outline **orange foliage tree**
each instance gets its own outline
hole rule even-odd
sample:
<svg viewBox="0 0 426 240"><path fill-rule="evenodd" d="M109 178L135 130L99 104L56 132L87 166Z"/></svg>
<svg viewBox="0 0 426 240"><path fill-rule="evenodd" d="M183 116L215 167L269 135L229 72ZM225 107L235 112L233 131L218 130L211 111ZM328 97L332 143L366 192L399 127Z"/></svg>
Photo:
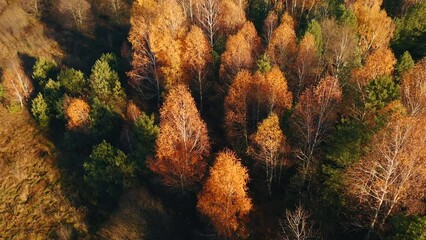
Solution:
<svg viewBox="0 0 426 240"><path fill-rule="evenodd" d="M268 116L271 112L275 112L281 117L285 109L290 109L292 102L292 94L288 89L286 80L283 74L278 67L274 66L270 71L263 73L257 72L252 76L248 71L244 70L238 73L230 86L228 94L225 98L225 124L227 131L227 135L229 142L233 143L235 149L244 150L248 143L249 125L256 126L257 122L264 117Z"/></svg>
<svg viewBox="0 0 426 240"><path fill-rule="evenodd" d="M407 73L403 75L402 82L402 98L405 105L408 111L412 115L426 115L426 58L424 58L416 64L414 68L410 69Z"/></svg>
<svg viewBox="0 0 426 240"><path fill-rule="evenodd" d="M270 57L272 62L280 67L281 70L287 72L291 69L294 60L294 56L296 53L296 34L294 28L294 21L291 16L286 13L282 16L281 24L273 32L270 38L266 51L267 55Z"/></svg>
<svg viewBox="0 0 426 240"><path fill-rule="evenodd" d="M178 85L170 90L160 111L160 129L156 143L156 158L148 160L148 167L154 172L160 175L164 184L173 188L179 188L183 191L193 186L201 180L204 176L207 164L207 158L210 153L210 143L206 125L201 118L194 101L190 93L186 87L182 85Z"/></svg>
<svg viewBox="0 0 426 240"><path fill-rule="evenodd" d="M196 26L192 26L192 27L185 39L185 49L183 53L183 57L185 64L186 71L188 71L188 75L190 79L190 86L198 92L199 96L199 103L200 109L202 108L203 94L207 87L206 80L208 69L208 64L212 62L212 50L209 44L208 40L200 28Z"/></svg>
<svg viewBox="0 0 426 240"><path fill-rule="evenodd" d="M235 154L231 150L226 150L219 153L216 158L214 165L210 168L210 174L207 180L198 196L197 208L201 213L209 218L219 235L229 238L235 237L239 234L244 232L244 228L243 223L252 208L252 203L250 198L247 193L248 188L247 184L249 180L248 170L242 164Z"/></svg>
<svg viewBox="0 0 426 240"><path fill-rule="evenodd" d="M352 75L353 79L360 87L365 86L372 80L380 76L389 75L393 72L396 61L395 57L391 49L387 48L379 48L371 53L366 59L364 64L361 68L353 70Z"/></svg>
<svg viewBox="0 0 426 240"><path fill-rule="evenodd" d="M129 84L148 98L157 96L159 103L162 89L171 87L176 84L181 83L185 78L181 59L182 43L181 39L186 34L186 19L183 11L180 5L174 0L168 0L158 3L154 1L146 0L148 1L140 1L134 4L131 20L131 29L129 35L129 40L132 44L133 51L132 64L132 69L128 74L130 78Z"/></svg>
<svg viewBox="0 0 426 240"><path fill-rule="evenodd" d="M239 4L232 0L220 0L218 20L219 25L219 29L222 34L226 35L233 34L239 30L246 22L245 10Z"/></svg>
<svg viewBox="0 0 426 240"><path fill-rule="evenodd" d="M248 96L249 90L251 86L251 80L252 76L248 71L244 70L237 74L230 87L228 94L225 98L225 125L227 136L229 141L236 145L242 145L243 149L247 145L248 141L247 124L247 106L249 101Z"/></svg>
<svg viewBox="0 0 426 240"><path fill-rule="evenodd" d="M286 163L286 155L289 149L288 148L285 137L280 128L279 123L279 118L275 113L271 113L268 118L264 120L259 124L258 129L256 133L251 136L252 144L248 151L249 154L262 163L265 169L266 173L266 180L269 194L271 194L271 186L273 181L277 176L277 172L278 166L280 170L279 174L281 174L281 169Z"/></svg>
<svg viewBox="0 0 426 240"><path fill-rule="evenodd" d="M229 37L226 44L226 49L221 58L220 75L223 80L228 84L240 70L245 69L251 69L255 65L257 58L258 51L261 43L261 41L257 34L256 30L253 23L247 21L241 29L236 34Z"/></svg>
<svg viewBox="0 0 426 240"><path fill-rule="evenodd" d="M70 129L77 129L82 128L88 124L89 122L90 106L83 100L78 98L74 98L69 100L69 103L65 104L67 105L65 111L66 118L68 119L67 127Z"/></svg>

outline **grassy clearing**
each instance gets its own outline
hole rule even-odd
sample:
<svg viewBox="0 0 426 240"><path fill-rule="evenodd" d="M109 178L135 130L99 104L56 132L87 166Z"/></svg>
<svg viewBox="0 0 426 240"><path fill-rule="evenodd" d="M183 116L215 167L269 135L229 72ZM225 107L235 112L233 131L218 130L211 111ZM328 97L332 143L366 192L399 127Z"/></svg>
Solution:
<svg viewBox="0 0 426 240"><path fill-rule="evenodd" d="M0 239L46 239L65 229L69 232L78 232L84 236L87 230L83 220L84 215L82 211L73 207L64 194L61 186L59 169L57 169L51 146L30 123L30 116L25 111L12 113L0 105L0 168L3 172L0 176Z"/></svg>

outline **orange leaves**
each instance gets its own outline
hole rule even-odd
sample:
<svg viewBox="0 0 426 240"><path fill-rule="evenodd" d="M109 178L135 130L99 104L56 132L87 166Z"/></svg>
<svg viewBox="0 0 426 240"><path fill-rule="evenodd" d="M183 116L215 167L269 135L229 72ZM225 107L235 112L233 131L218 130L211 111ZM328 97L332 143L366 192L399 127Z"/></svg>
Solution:
<svg viewBox="0 0 426 240"><path fill-rule="evenodd" d="M293 98L292 99L292 94L289 90L287 85L287 81L282 73L278 67L274 66L270 71L262 75L258 71L254 77L256 78L253 82L253 84L258 84L260 87L259 97L261 102L264 102L267 107L269 112L275 111L280 116L286 108L290 110Z"/></svg>
<svg viewBox="0 0 426 240"><path fill-rule="evenodd" d="M220 8L218 19L219 17L219 26L221 30L224 34L232 34L234 33L244 25L246 21L245 13L245 9L241 6L235 2L231 0L222 0L220 1L219 10Z"/></svg>
<svg viewBox="0 0 426 240"><path fill-rule="evenodd" d="M225 99L225 122L228 140L234 144L241 144L247 147L247 139L248 133L247 122L257 122L262 116L258 115L265 112L259 112L260 108L266 109L266 115L273 111L280 115L287 109L291 108L292 100L292 93L288 90L286 80L278 67L273 67L269 72L262 74L259 71L252 75L246 70L239 72L233 81L229 89L229 92ZM253 111L258 110L255 115L248 113L249 110ZM248 119L249 115L253 118Z"/></svg>
<svg viewBox="0 0 426 240"><path fill-rule="evenodd" d="M197 76L199 72L203 72L207 68L207 64L212 61L212 56L211 54L212 50L210 47L209 42L202 30L198 26L192 26L190 31L187 35L185 39L185 49L183 53L183 57L187 70L195 72Z"/></svg>
<svg viewBox="0 0 426 240"><path fill-rule="evenodd" d="M387 48L381 48L372 52L367 58L365 62L363 67L360 68L353 71L353 77L356 82L362 86L366 85L375 78L380 76L389 75L393 72L396 61L395 57L391 49Z"/></svg>
<svg viewBox="0 0 426 240"><path fill-rule="evenodd" d="M77 129L82 128L88 124L89 122L90 106L83 100L78 98L74 98L69 100L69 102L66 107L65 112L66 117L68 120L67 127L70 129Z"/></svg>
<svg viewBox="0 0 426 240"><path fill-rule="evenodd" d="M220 76L224 79L230 81L240 70L245 69L251 69L255 64L259 47L260 47L261 41L257 34L256 30L252 22L246 22L242 28L236 34L229 37L226 44L226 49L222 56L222 63L220 67Z"/></svg>
<svg viewBox="0 0 426 240"><path fill-rule="evenodd" d="M201 180L204 175L208 157L210 153L210 144L206 126L199 114L194 101L187 88L181 85L179 85L170 90L167 96L163 106L160 111L160 131L156 143L156 158L149 161L148 166L152 171L160 175L165 185L174 188L180 188L182 191L193 186Z"/></svg>
<svg viewBox="0 0 426 240"><path fill-rule="evenodd" d="M279 66L280 66L281 70L286 69L287 71L290 67L290 64L291 60L296 52L296 34L294 28L294 22L290 15L285 14L283 17L282 22L273 32L269 42L267 48L266 52L273 62Z"/></svg>
<svg viewBox="0 0 426 240"><path fill-rule="evenodd" d="M237 234L243 232L243 222L252 208L252 203L247 193L247 184L249 180L248 172L234 153L229 150L225 150L217 155L215 162L210 171L210 175L198 197L197 209L209 218L219 235L229 238L231 238Z"/></svg>

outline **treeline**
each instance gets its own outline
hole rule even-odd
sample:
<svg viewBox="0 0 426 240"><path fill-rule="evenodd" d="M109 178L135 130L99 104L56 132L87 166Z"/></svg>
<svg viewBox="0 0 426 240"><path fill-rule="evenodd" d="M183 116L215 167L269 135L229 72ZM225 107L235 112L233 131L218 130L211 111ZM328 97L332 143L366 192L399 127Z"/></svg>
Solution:
<svg viewBox="0 0 426 240"><path fill-rule="evenodd" d="M262 205L276 199L282 199L280 219L274 219L273 233L265 237L282 239L423 239L426 235L426 65L424 39L426 32L426 1L405 1L400 2L375 0L342 1L332 0L247 1L223 0L145 0L133 2L130 21L131 27L128 39L132 46L131 70L127 72L128 81L120 80L120 59L112 53L103 54L95 63L88 77L81 71L61 66L48 59L39 59L33 67L33 78L37 94L31 103L31 112L40 126L50 132L64 132L63 142L67 151L80 154L85 159L74 164L87 186L83 192L93 208L102 208L115 202L124 190L139 184L155 185L157 179L176 196L196 196L195 205L206 227L201 230L228 239L256 238L265 230L246 227L255 226L254 211L268 219L276 217ZM254 191L260 187L264 192Z"/></svg>

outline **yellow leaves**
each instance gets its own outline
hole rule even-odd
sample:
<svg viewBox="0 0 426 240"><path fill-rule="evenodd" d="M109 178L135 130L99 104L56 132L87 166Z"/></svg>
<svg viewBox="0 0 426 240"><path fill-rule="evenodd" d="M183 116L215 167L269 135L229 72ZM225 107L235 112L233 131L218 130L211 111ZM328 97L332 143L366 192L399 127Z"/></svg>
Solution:
<svg viewBox="0 0 426 240"><path fill-rule="evenodd" d="M362 0L354 3L353 8L358 24L357 29L360 36L360 45L362 53L367 53L370 49L374 50L382 47L386 47L389 43L390 39L392 38L395 27L390 17L388 17L386 11L379 9L382 1L368 0Z"/></svg>
<svg viewBox="0 0 426 240"><path fill-rule="evenodd" d="M214 165L210 168L210 175L198 197L197 209L209 218L219 235L230 238L235 234L243 230L243 222L252 208L252 203L247 193L247 184L249 180L248 172L234 153L228 149L219 153L216 158Z"/></svg>
<svg viewBox="0 0 426 240"><path fill-rule="evenodd" d="M76 129L81 128L87 125L89 121L90 107L84 100L78 98L74 98L70 100L66 107L65 112L66 117L68 120L67 127L70 129Z"/></svg>
<svg viewBox="0 0 426 240"><path fill-rule="evenodd" d="M156 143L156 158L149 161L148 166L152 171L160 175L165 185L174 188L181 188L182 191L192 186L201 180L204 175L207 162L207 158L210 152L210 144L208 135L206 125L202 120L195 105L195 103L188 89L182 85L178 85L169 91L163 106L160 111L160 131Z"/></svg>

